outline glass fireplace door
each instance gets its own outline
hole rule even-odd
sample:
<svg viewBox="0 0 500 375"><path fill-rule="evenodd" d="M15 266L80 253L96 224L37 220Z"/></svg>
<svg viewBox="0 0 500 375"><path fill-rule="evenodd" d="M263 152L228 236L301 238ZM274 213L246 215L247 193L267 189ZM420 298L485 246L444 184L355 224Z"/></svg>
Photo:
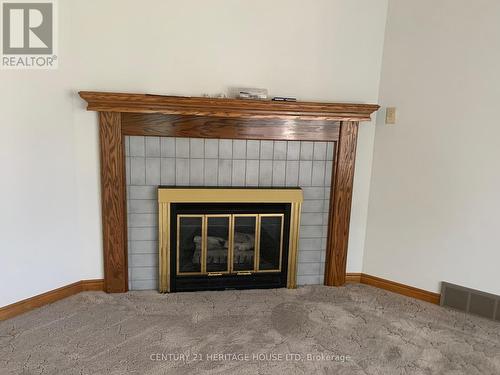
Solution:
<svg viewBox="0 0 500 375"><path fill-rule="evenodd" d="M203 260L205 248L204 243L204 222L205 220L204 215L179 215L177 218L177 273L181 275L198 274L204 272L203 267Z"/></svg>
<svg viewBox="0 0 500 375"><path fill-rule="evenodd" d="M283 241L283 225L284 215L266 214L264 215L259 215L259 236L258 271L263 272L278 272L281 270L281 266Z"/></svg>
<svg viewBox="0 0 500 375"><path fill-rule="evenodd" d="M207 231L205 240L206 242L206 255L204 261L208 275L218 276L229 272L230 243L231 235L230 227L231 221L231 215L206 215L206 223Z"/></svg>
<svg viewBox="0 0 500 375"><path fill-rule="evenodd" d="M258 214L250 214L246 215L233 215L234 225L232 255L232 271L242 275L245 274L249 274L256 269L256 260L258 228Z"/></svg>
<svg viewBox="0 0 500 375"><path fill-rule="evenodd" d="M177 215L177 274L189 276L197 275L214 276L232 275L243 276L266 272L280 272L283 254L283 246L284 214L207 214L205 215Z"/></svg>

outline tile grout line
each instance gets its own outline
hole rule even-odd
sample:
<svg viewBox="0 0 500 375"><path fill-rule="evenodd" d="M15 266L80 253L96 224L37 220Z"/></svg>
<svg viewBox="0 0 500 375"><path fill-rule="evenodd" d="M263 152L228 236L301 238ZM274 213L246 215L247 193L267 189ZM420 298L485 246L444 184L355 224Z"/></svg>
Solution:
<svg viewBox="0 0 500 375"><path fill-rule="evenodd" d="M147 174L146 165L146 149L145 140L145 136L143 136L142 139L143 146L144 152L143 160L144 162L144 181L143 185L146 186L146 172Z"/></svg>
<svg viewBox="0 0 500 375"><path fill-rule="evenodd" d="M287 185L287 173L288 155L288 141L285 141L285 171L283 184L285 188Z"/></svg>

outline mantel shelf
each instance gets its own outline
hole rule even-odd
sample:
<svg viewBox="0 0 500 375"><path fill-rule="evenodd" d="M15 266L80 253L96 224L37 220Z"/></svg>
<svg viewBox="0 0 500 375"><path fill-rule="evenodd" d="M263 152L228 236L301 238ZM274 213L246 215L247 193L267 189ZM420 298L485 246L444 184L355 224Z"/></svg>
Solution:
<svg viewBox="0 0 500 375"><path fill-rule="evenodd" d="M87 109L102 112L121 112L150 114L154 113L185 116L202 116L222 118L258 119L307 120L334 121L370 121L370 115L378 109L379 105L344 103L294 102L279 102L255 100L168 96L155 95L81 91L80 95L88 104Z"/></svg>

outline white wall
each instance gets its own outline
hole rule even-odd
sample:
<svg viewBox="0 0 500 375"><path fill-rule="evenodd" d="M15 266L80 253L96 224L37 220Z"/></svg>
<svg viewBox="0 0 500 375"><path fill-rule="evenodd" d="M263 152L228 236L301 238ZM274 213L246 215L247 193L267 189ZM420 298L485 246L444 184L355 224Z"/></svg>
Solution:
<svg viewBox="0 0 500 375"><path fill-rule="evenodd" d="M84 110L84 103L75 94L80 89L192 95L223 92L234 86L267 87L273 95L293 95L305 100L377 102L379 79L387 1L357 0L280 0L236 1L232 0L196 1L153 0L145 2L126 0L77 0L59 1L60 37L59 71L0 71L1 136L0 144L2 179L0 198L2 208L0 246L0 306L82 279L102 277L102 256L100 227L97 116ZM360 133L348 268L352 273L361 271L374 129L374 125L364 124Z"/></svg>
<svg viewBox="0 0 500 375"><path fill-rule="evenodd" d="M398 107L398 125L384 126L381 110L377 123L366 245L363 272L437 292L441 280L500 294L500 236L499 223L500 201L500 128L497 115L500 99L500 22L500 2L496 0L418 0L390 0L389 5L380 93L380 104Z"/></svg>

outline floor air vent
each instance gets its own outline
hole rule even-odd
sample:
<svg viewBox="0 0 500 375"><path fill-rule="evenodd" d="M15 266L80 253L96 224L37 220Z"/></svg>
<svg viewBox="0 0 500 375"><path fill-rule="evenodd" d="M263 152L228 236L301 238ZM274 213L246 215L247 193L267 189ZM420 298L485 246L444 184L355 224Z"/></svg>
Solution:
<svg viewBox="0 0 500 375"><path fill-rule="evenodd" d="M441 306L445 306L498 321L500 322L500 296L495 295L460 286L446 282L442 282L441 298L440 302Z"/></svg>

